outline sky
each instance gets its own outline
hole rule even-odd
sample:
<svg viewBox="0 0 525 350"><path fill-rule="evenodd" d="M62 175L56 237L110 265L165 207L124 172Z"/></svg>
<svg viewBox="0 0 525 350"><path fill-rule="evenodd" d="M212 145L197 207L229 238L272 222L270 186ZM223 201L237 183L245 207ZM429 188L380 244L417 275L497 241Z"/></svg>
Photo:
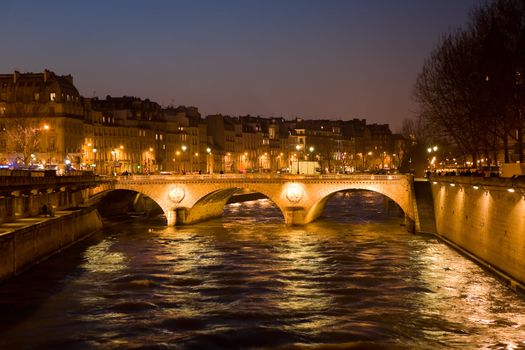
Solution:
<svg viewBox="0 0 525 350"><path fill-rule="evenodd" d="M418 73L443 34L464 25L473 6L479 4L479 0L172 0L45 0L0 0L0 73L25 72L41 72L46 68L60 75L71 74L80 93L85 97L132 96L150 99L164 105L194 105L204 114L244 115L249 114L270 117L317 119L367 119L368 123L390 124L392 131L399 131L403 119L416 116L417 106L413 100L413 87Z"/></svg>

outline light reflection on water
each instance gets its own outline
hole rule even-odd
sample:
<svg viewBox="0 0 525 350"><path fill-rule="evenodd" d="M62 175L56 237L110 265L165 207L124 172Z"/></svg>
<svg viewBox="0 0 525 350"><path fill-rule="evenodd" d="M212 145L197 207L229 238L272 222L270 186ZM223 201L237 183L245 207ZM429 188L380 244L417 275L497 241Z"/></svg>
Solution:
<svg viewBox="0 0 525 350"><path fill-rule="evenodd" d="M364 342L366 346L413 348L480 348L511 349L525 347L525 301L502 285L476 265L433 238L405 233L402 217L385 213L382 197L368 192L335 195L328 204L323 219L303 227L286 227L281 214L267 199L227 206L225 218L188 227L168 228L156 224L132 223L108 229L106 235L81 244L0 287L0 348L50 348L54 349L125 348L273 348L295 344L338 344L342 347Z"/></svg>

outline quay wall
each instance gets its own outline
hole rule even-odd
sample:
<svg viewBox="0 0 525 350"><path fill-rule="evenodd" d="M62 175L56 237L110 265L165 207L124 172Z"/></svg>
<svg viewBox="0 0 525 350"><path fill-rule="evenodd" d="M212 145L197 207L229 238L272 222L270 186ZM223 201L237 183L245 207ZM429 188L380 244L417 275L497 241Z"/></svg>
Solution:
<svg viewBox="0 0 525 350"><path fill-rule="evenodd" d="M95 208L85 208L63 215L58 215L54 217L46 219L32 225L9 231L0 234L0 282L20 273L31 266L66 248L78 241L83 239L102 228L102 221L98 212Z"/></svg>
<svg viewBox="0 0 525 350"><path fill-rule="evenodd" d="M34 191L37 193L17 196L0 196L0 223L16 221L17 219L25 217L33 217L47 212L65 209L83 204L88 195L87 190L81 190L73 190L61 192L61 191L49 193Z"/></svg>
<svg viewBox="0 0 525 350"><path fill-rule="evenodd" d="M523 180L490 178L462 177L432 177L430 181L434 206L435 219L437 235L445 239L501 276L515 289L525 290L525 184Z"/></svg>

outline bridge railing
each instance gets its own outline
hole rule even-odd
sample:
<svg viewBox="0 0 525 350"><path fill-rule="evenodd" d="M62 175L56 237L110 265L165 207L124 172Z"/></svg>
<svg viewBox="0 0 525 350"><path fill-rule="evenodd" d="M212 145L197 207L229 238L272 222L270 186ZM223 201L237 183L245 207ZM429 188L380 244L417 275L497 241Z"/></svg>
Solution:
<svg viewBox="0 0 525 350"><path fill-rule="evenodd" d="M128 181L132 182L137 181L166 181L205 180L209 181L218 180L258 180L262 179L275 180L288 180L292 181L303 180L340 180L363 181L379 181L398 180L403 179L406 175L394 174L390 175L368 174L335 174L313 175L272 174L197 174L175 175L171 174L169 175L137 175L119 176L115 177L116 180L124 182Z"/></svg>

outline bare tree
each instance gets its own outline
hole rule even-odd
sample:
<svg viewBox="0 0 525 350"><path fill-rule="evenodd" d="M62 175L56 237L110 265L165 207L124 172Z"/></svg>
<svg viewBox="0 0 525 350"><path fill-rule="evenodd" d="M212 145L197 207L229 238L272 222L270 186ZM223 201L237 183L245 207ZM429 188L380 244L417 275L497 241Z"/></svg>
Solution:
<svg viewBox="0 0 525 350"><path fill-rule="evenodd" d="M30 166L31 155L38 151L42 132L41 128L30 120L26 118L16 118L11 120L6 130L8 136L8 140L11 144L12 148L10 147L14 152L20 155L26 167Z"/></svg>
<svg viewBox="0 0 525 350"><path fill-rule="evenodd" d="M524 122L523 70L525 63L525 2L518 0L496 0L473 10L468 27L446 35L427 61L418 77L415 88L415 97L420 107L422 120L437 134L446 135L459 148L460 152L471 157L475 165L478 157L496 158L499 144L503 145L505 162L509 162L509 139L515 139L520 161L524 161L523 148Z"/></svg>

